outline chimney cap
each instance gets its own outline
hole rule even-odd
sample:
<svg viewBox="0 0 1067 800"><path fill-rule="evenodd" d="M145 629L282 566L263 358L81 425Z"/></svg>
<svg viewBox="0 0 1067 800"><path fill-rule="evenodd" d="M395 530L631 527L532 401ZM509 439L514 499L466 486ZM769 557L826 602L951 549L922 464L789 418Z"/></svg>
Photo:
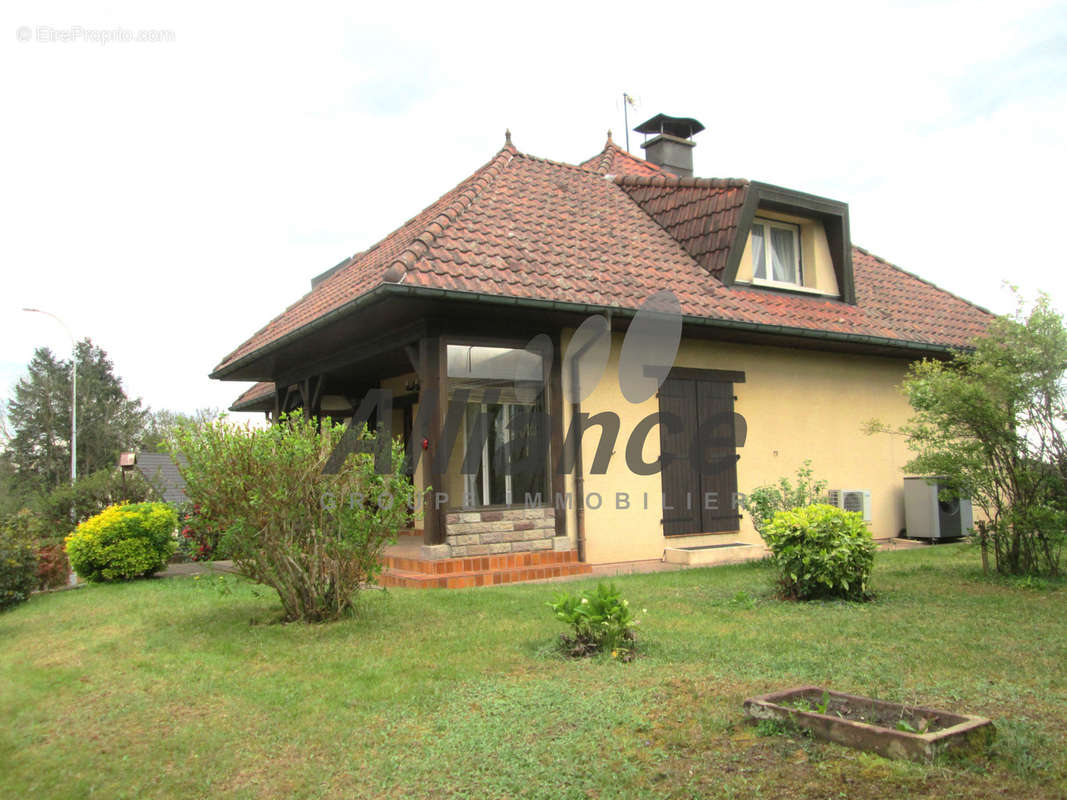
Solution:
<svg viewBox="0 0 1067 800"><path fill-rule="evenodd" d="M684 117L674 117L663 114L658 114L634 128L635 132L646 134L666 134L680 138L687 139L704 130L705 126L696 119Z"/></svg>

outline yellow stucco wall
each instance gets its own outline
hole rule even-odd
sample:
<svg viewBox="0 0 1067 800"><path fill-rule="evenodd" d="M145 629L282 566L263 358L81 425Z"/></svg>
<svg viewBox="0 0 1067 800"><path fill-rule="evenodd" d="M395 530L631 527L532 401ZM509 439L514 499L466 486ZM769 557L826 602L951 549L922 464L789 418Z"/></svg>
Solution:
<svg viewBox="0 0 1067 800"><path fill-rule="evenodd" d="M735 410L746 417L749 432L738 463L738 487L742 493L785 476L792 477L803 460L811 458L817 477L828 480L830 488L871 490L873 535L877 538L895 536L903 526L902 466L910 457L905 442L887 434L868 436L861 431L862 423L874 417L896 428L910 416L910 409L898 387L906 371L906 362L901 360L693 340L683 341L675 366L744 371L747 382L735 385ZM622 337L616 334L606 374L588 399L582 402L582 412L615 411L623 423L608 474L585 476L585 494L598 493L604 502L600 509L586 508L587 559L594 563L660 558L665 547L739 540L756 543L760 540L744 513L739 532L667 539L662 534L661 475L640 476L630 473L625 462L625 446L636 423L659 408L657 397L635 406L623 398L616 376ZM658 428L653 428L644 447L646 461L659 454ZM598 437L590 434L582 450L586 469L592 464ZM617 509L614 499L618 491L629 495L630 508ZM567 530L573 541L576 535L574 511L567 514ZM573 476L567 480L567 491L574 492ZM569 390L569 375L564 375L565 396ZM569 425L570 406L565 408L565 424Z"/></svg>
<svg viewBox="0 0 1067 800"><path fill-rule="evenodd" d="M807 219L789 214L760 209L756 213L757 217L783 221L798 225L800 230L800 243L803 284L805 288L835 296L840 294L825 228L820 221ZM753 265L751 249L751 239L747 239L739 265L736 280L740 282L751 282L753 278Z"/></svg>

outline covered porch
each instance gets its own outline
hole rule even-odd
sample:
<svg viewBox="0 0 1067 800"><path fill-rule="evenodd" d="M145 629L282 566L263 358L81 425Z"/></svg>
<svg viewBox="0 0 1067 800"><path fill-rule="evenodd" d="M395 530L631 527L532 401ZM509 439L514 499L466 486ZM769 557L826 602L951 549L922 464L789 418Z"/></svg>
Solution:
<svg viewBox="0 0 1067 800"><path fill-rule="evenodd" d="M411 527L386 554L383 585L459 587L489 585L589 573L569 533L566 508L557 513L552 498L564 493L559 454L563 446L559 336L544 334L545 326L517 325L515 315L478 306L476 312L420 317L410 302L401 307L407 320L385 313L364 316L344 322L345 332L328 330L294 343L264 364L232 372L233 377L273 371L273 380L262 381L238 398L230 410L263 413L271 423L297 410L311 417L387 429L390 437L402 437L407 455L406 467L422 503L414 513ZM541 469L523 472L513 464L530 457ZM369 335L372 328L389 334Z"/></svg>

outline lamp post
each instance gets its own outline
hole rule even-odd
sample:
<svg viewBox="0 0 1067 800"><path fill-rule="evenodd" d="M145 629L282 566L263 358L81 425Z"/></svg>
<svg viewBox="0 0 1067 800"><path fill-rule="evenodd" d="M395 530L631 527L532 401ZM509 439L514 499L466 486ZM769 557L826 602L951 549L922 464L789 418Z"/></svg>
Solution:
<svg viewBox="0 0 1067 800"><path fill-rule="evenodd" d="M77 468L76 464L77 452L76 442L77 438L77 355L76 342L68 326L57 316L49 312L33 308L22 308L26 312L43 314L56 320L63 328L71 340L72 348L72 398L71 421L71 459L70 474L71 486L75 484L77 476Z"/></svg>

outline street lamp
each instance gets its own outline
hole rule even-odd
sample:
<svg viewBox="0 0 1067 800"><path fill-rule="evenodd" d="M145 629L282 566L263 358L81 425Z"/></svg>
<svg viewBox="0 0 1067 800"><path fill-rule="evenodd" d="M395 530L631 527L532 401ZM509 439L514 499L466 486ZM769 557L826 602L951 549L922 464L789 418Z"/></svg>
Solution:
<svg viewBox="0 0 1067 800"><path fill-rule="evenodd" d="M77 473L76 459L77 455L76 443L77 433L77 409L76 405L77 395L77 357L76 342L68 326L57 316L49 312L33 308L22 308L26 312L43 314L56 320L64 329L71 340L72 348L72 398L71 421L71 462L70 473L72 486L76 483Z"/></svg>

